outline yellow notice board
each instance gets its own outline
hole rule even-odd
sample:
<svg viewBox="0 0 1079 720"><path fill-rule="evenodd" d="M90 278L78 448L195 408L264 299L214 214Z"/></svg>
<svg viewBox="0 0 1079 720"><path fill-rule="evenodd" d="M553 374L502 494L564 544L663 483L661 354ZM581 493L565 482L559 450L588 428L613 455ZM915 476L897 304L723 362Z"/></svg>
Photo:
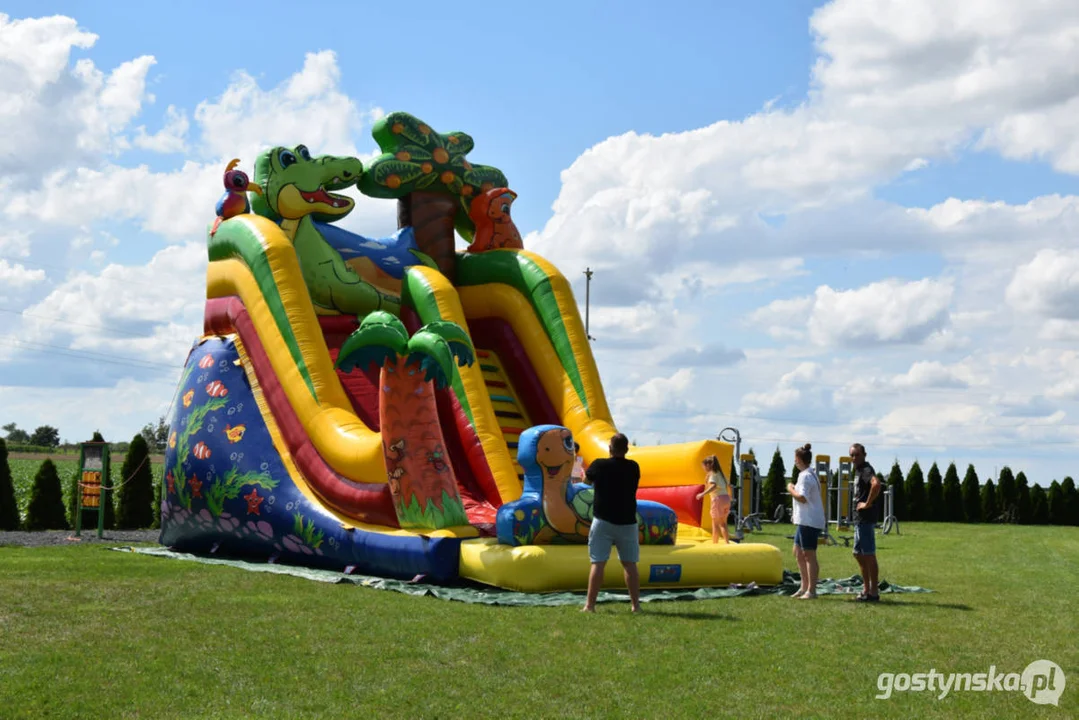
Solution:
<svg viewBox="0 0 1079 720"><path fill-rule="evenodd" d="M95 509L100 507L101 487L101 472L87 470L82 473L81 487L82 491L82 507L87 508Z"/></svg>

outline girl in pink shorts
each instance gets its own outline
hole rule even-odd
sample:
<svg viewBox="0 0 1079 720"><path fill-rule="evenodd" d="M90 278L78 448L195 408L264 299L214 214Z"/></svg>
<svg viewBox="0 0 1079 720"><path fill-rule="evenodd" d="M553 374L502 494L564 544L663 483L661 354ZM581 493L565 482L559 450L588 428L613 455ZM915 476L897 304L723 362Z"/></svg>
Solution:
<svg viewBox="0 0 1079 720"><path fill-rule="evenodd" d="M731 503L728 483L720 468L719 459L714 455L704 459L702 465L706 473L705 482L705 490L697 495L697 499L703 499L704 495L712 494L711 503L712 538L714 544L718 544L720 535L724 538L724 544L730 544L727 522L730 511Z"/></svg>

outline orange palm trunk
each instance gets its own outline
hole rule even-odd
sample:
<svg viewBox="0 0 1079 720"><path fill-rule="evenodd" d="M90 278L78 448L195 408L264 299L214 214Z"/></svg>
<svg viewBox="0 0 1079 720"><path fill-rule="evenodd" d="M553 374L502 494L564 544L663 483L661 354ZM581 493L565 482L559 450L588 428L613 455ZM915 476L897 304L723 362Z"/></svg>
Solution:
<svg viewBox="0 0 1079 720"><path fill-rule="evenodd" d="M402 357L384 365L380 372L380 426L389 483L401 527L422 527L432 529L467 523L453 470L445 451L445 444L438 417L433 383L426 381L418 363L409 363Z"/></svg>

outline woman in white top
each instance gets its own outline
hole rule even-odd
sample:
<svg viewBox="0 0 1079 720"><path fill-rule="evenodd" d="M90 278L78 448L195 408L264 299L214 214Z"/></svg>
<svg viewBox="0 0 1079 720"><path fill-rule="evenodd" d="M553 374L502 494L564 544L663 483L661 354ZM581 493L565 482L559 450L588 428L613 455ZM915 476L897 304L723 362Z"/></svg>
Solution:
<svg viewBox="0 0 1079 720"><path fill-rule="evenodd" d="M794 538L794 553L798 563L801 579L801 588L792 597L803 599L813 599L817 597L815 589L817 584L819 568L816 553L818 537L825 528L825 517L819 481L814 470L811 466L811 445L807 444L795 451L795 464L799 471L797 483L788 484L788 490L794 500L792 521L796 526Z"/></svg>
<svg viewBox="0 0 1079 720"><path fill-rule="evenodd" d="M696 496L700 501L705 495L712 494L710 514L711 519L713 544L717 544L721 534L726 545L730 543L727 523L731 505L728 483L720 468L719 459L713 455L701 462L706 473L705 482L705 490Z"/></svg>

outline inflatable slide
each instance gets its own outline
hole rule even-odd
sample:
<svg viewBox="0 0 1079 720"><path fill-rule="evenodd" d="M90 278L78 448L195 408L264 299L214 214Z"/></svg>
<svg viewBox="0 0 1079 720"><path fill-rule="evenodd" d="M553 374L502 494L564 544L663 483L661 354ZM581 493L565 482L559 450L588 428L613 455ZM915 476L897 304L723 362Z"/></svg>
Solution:
<svg viewBox="0 0 1079 720"><path fill-rule="evenodd" d="M233 161L225 171L225 190L209 232L204 333L189 353L173 405L162 495L162 543L187 552L241 555L409 579L420 575L445 583L463 578L501 587L532 591L579 589L587 585L587 527L591 520L591 487L571 481L575 441L586 464L607 454L609 439L616 431L570 284L547 260L523 248L509 210L516 197L500 170L467 161L473 142L464 132L438 133L417 118L397 111L377 122L373 133L383 153L366 166L351 157L313 156L305 146L269 148L255 160L253 180ZM709 514L700 500L703 458L713 455L730 468L732 446L708 441L630 449L642 472L638 508L643 587L714 586L737 582L778 583L783 569L779 552L768 544L712 545ZM388 237L362 237L333 225L355 207L348 189L398 203L398 230ZM611 563L606 580L618 586L622 572ZM456 248L458 235L470 243L463 252Z"/></svg>

